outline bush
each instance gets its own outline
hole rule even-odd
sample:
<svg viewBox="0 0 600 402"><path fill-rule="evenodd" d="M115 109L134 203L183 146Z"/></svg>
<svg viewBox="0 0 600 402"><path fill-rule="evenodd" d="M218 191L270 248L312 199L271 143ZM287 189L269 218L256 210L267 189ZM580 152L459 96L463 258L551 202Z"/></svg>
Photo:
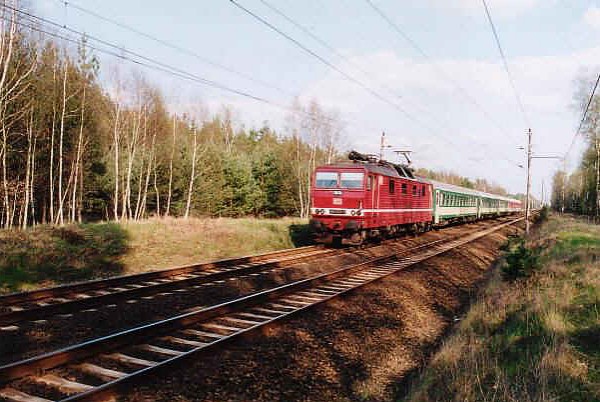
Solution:
<svg viewBox="0 0 600 402"><path fill-rule="evenodd" d="M521 239L516 246L509 251L505 258L505 263L502 268L502 275L504 280L510 281L514 281L520 278L528 278L539 265L539 254L536 250L532 250L526 247L524 240Z"/></svg>
<svg viewBox="0 0 600 402"><path fill-rule="evenodd" d="M541 208L540 211L535 220L535 223L541 223L547 220L549 211L549 207L545 206Z"/></svg>

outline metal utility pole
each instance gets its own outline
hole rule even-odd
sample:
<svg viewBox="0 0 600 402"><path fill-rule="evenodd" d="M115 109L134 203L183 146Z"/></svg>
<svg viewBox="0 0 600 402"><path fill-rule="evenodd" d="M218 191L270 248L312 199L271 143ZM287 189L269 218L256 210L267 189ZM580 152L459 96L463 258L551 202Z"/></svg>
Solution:
<svg viewBox="0 0 600 402"><path fill-rule="evenodd" d="M525 212L526 226L526 234L529 234L530 224L529 220L530 212L530 191L531 183L530 185L531 177L531 167L532 151L531 147L532 137L532 130L528 128L528 134L527 132L528 137L527 158L527 178L526 201L526 208Z"/></svg>

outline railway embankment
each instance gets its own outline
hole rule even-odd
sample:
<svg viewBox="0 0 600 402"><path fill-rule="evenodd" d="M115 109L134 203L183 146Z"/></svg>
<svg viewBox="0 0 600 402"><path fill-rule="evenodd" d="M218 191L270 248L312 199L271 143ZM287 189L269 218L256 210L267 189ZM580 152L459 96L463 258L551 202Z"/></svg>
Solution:
<svg viewBox="0 0 600 402"><path fill-rule="evenodd" d="M0 231L0 294L46 287L70 282L128 274L237 256L266 252L305 244L308 236L305 222L299 219L288 218L278 219L229 218L209 219L183 219L167 218L125 223L97 223L56 227L43 225L25 230Z"/></svg>
<svg viewBox="0 0 600 402"><path fill-rule="evenodd" d="M524 245L514 241L508 246L504 261L493 271L491 279L451 336L447 338L428 366L414 383L407 400L416 402L481 400L508 401L600 401L600 227L570 216L551 216L548 220L537 227Z"/></svg>
<svg viewBox="0 0 600 402"><path fill-rule="evenodd" d="M342 297L338 297L306 311L301 315L269 326L242 341L232 343L219 353L211 354L171 371L168 378L158 375L132 390L127 401L149 400L166 401L179 400L212 401L216 400L247 401L301 400L306 401L396 401L405 397L409 385L465 311L486 279L504 244L510 236L522 234L522 222L518 227L509 226L484 237L409 267L385 278L371 283Z"/></svg>

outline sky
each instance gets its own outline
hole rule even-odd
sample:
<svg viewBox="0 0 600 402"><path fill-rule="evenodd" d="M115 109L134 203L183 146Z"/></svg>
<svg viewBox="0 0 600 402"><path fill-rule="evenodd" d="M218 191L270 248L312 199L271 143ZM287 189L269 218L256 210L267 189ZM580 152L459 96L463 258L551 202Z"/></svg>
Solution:
<svg viewBox="0 0 600 402"><path fill-rule="evenodd" d="M119 58L100 54L102 77L109 84L113 70L123 75L142 71L150 82L162 88L171 110L183 110L199 103L215 114L225 105L232 109L237 126L261 127L264 122L284 133L288 108L296 96L304 104L314 99L331 112L339 113L344 125L341 149L378 154L381 132L385 131L388 144L392 146L385 158L394 160L393 149L411 149L414 166L449 171L473 178L484 178L506 187L511 193L525 192L525 159L526 131L532 129L534 156L563 156L569 147L581 118L581 109L574 96L581 84L589 93L592 81L600 71L600 0L486 0L506 58L514 89L507 74L481 0L239 0L235 1L309 50L313 56L236 6L231 0L177 0L168 2L151 0L68 0L35 0L30 5L33 13L70 28L227 87L268 100L270 104L139 66ZM532 190L537 197L550 188L552 176L563 162L556 159L534 159L532 165ZM576 168L584 143L580 136L566 163L569 170ZM77 9L77 6L120 23L121 27ZM312 37L275 11L272 6L311 33ZM72 32L56 30L63 35L77 38Z"/></svg>

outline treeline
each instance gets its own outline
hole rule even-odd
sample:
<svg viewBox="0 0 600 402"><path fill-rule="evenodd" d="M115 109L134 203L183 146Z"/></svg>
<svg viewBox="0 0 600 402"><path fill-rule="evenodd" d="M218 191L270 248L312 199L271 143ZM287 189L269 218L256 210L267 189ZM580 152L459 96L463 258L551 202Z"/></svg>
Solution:
<svg viewBox="0 0 600 402"><path fill-rule="evenodd" d="M562 169L556 172L553 178L553 187L551 201L553 208L560 212L567 212L597 217L600 215L600 101L596 95L592 100L579 134L585 138L586 146L579 165L573 173L569 174ZM576 102L579 110L584 111L590 96L589 90L597 77L591 77L587 79L581 79L575 95Z"/></svg>
<svg viewBox="0 0 600 402"><path fill-rule="evenodd" d="M499 185L489 182L485 179L478 178L474 180L468 178L451 172L439 172L430 170L423 168L419 168L414 172L419 176L446 183L455 185L467 188L490 193L500 195L508 196L508 193L505 188Z"/></svg>
<svg viewBox="0 0 600 402"><path fill-rule="evenodd" d="M2 6L0 53L0 149L1 179L0 225L5 228L26 226L41 223L61 224L68 222L104 219L119 220L135 220L153 216L187 216L191 215L224 216L254 215L258 216L307 215L309 210L309 182L312 171L317 164L331 161L336 155L336 144L340 136L341 125L336 113L326 111L314 101L308 105L294 104L284 135L267 126L256 129L237 128L227 107L212 115L200 104L182 112L169 110L161 91L147 82L141 74L112 72L110 81L100 80L100 61L86 46L86 39L82 38L77 49L70 49L52 39L20 28L17 13Z"/></svg>

